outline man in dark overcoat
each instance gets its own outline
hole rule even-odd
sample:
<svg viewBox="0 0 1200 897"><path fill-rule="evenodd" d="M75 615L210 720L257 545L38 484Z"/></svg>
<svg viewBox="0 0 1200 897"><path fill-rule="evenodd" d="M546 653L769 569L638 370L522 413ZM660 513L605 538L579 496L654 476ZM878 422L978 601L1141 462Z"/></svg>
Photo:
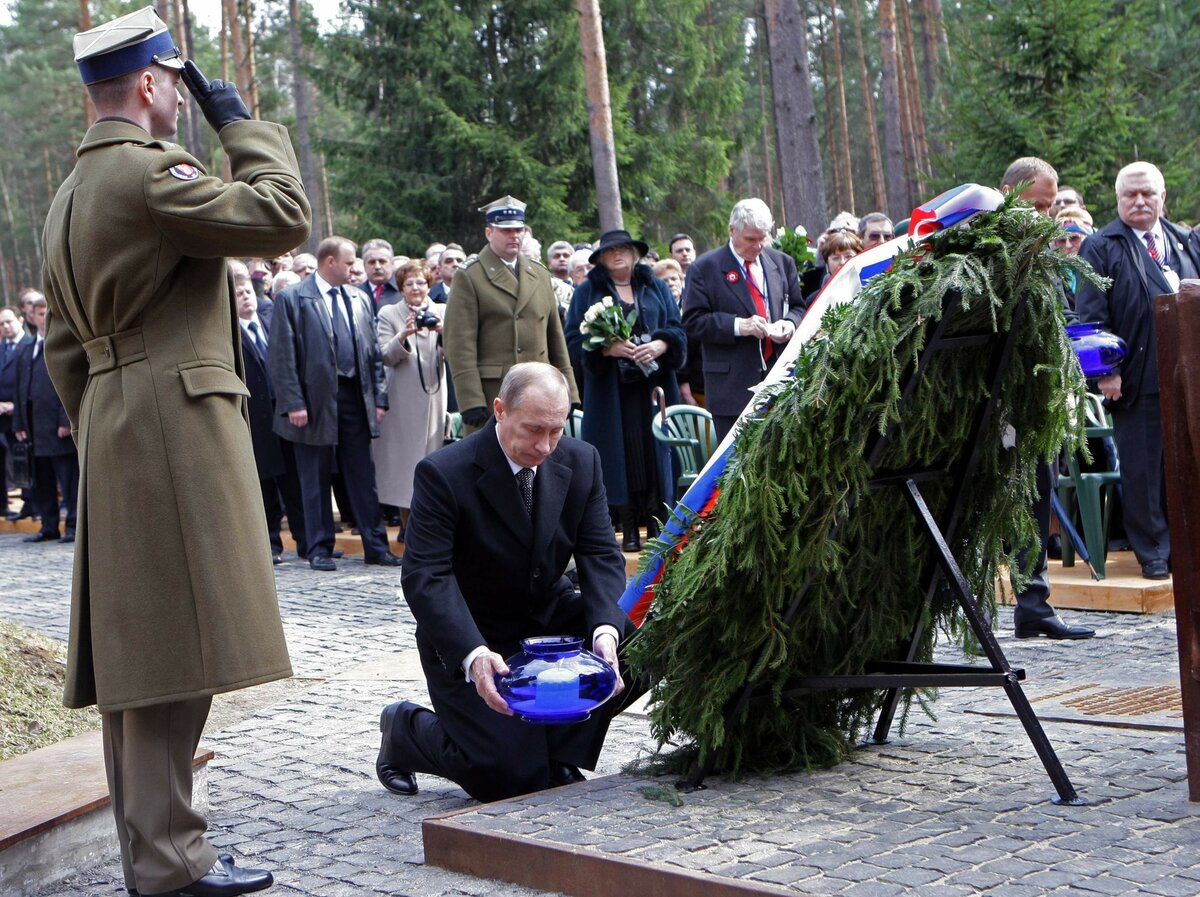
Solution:
<svg viewBox="0 0 1200 897"><path fill-rule="evenodd" d="M723 439L751 399L751 389L760 383L795 331L806 309L798 281L794 259L770 247L774 231L773 215L761 199L740 200L730 213L728 243L701 256L689 267L681 300L683 320L689 344L700 347L707 410L712 413L717 437Z"/></svg>
<svg viewBox="0 0 1200 897"><path fill-rule="evenodd" d="M1164 177L1157 167L1147 162L1135 162L1122 168L1115 181L1118 218L1085 239L1079 253L1102 276L1113 279L1107 291L1085 282L1076 297L1076 311L1082 322L1095 322L1124 339L1128 352L1117 372L1099 380L1098 387L1109 402L1121 468L1122 504L1126 533L1146 579L1168 579L1171 551L1167 515L1153 298L1157 295L1177 292L1181 278L1195 278L1200 267L1200 254L1194 254L1187 232L1163 217L1166 194Z"/></svg>
<svg viewBox="0 0 1200 897"><path fill-rule="evenodd" d="M274 431L274 391L268 365L269 326L258 312L259 304L249 275L234 274L235 300L237 304L246 384L250 394L247 404L256 468L258 473L273 563L281 563L283 547L281 533L282 518L286 510L290 531L300 547L306 544L300 487L290 444L285 443Z"/></svg>
<svg viewBox="0 0 1200 897"><path fill-rule="evenodd" d="M509 672L503 660L517 651L521 639L541 635L574 635L616 667L618 641L627 621L617 602L625 586L624 563L613 536L598 453L592 445L562 436L570 405L568 385L560 370L542 363L525 363L509 369L494 403L494 418L476 433L425 458L417 467L402 570L402 592L417 621L416 641L434 711L403 701L387 706L381 716L382 743L376 766L378 779L393 793L416 793L415 772L432 773L454 781L474 798L490 801L583 779L578 767L594 769L610 719L623 705L615 696L584 724L534 726L515 718L495 688L494 674ZM564 572L574 554L581 591L577 595ZM527 506L522 495L521 477L531 477Z"/></svg>
<svg viewBox="0 0 1200 897"><path fill-rule="evenodd" d="M21 348L32 339L24 331L17 310L10 308L0 308L0 508L9 520L20 519L21 513L8 511L8 490L9 444L16 438L12 435L16 398L17 363Z"/></svg>
<svg viewBox="0 0 1200 897"><path fill-rule="evenodd" d="M51 203L43 233L44 290L50 309L45 346L47 365L71 421L82 465L65 703L72 708L96 704L102 713L105 759L126 885L144 895L230 896L268 887L273 876L230 863L203 837L208 824L191 805L192 762L213 695L286 677L292 674L279 613L245 407L242 357L225 256L275 256L307 239L311 214L288 133L282 126L253 120L233 85L207 81L194 65L184 63L164 23L147 7L75 36L76 62L99 116L77 150L77 163ZM186 84L221 142L233 181L207 175L201 162L172 142L183 98L178 90L181 68Z"/></svg>
<svg viewBox="0 0 1200 897"><path fill-rule="evenodd" d="M347 284L355 258L355 244L337 235L322 240L317 251L317 270L298 284L286 288L276 297L268 359L276 397L275 433L292 443L301 487L308 562L314 570L335 571L331 485L335 462L342 477L350 509L360 531L366 564L399 567L399 559L388 550L388 539L379 504L370 441L379 437L379 425L389 406L374 316L365 293Z"/></svg>
<svg viewBox="0 0 1200 897"><path fill-rule="evenodd" d="M60 540L60 501L66 512L65 525L61 541L75 542L77 517L76 509L79 475L78 458L69 420L48 373L43 346L47 303L40 293L33 298L29 320L36 334L21 350L17 362L15 411L13 421L13 433L15 440L32 444L34 482L33 497L35 512L40 518L40 532L24 537L24 541L33 543Z"/></svg>

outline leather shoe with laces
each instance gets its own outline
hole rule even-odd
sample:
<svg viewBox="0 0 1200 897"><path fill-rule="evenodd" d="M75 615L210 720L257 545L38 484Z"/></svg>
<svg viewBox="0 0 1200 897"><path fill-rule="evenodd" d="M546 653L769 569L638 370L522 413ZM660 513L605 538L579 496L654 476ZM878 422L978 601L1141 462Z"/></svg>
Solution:
<svg viewBox="0 0 1200 897"><path fill-rule="evenodd" d="M242 869L235 866L231 857L227 861L224 856L220 856L208 873L190 884L176 890L157 895L144 895L144 897L229 897L263 890L270 887L274 882L273 874L267 870Z"/></svg>
<svg viewBox="0 0 1200 897"><path fill-rule="evenodd" d="M322 555L314 555L309 558L310 569L326 572L336 571L337 566L333 559L328 556Z"/></svg>
<svg viewBox="0 0 1200 897"><path fill-rule="evenodd" d="M366 565L374 565L390 567L396 567L401 565L401 559L395 555L389 552L365 561Z"/></svg>
<svg viewBox="0 0 1200 897"><path fill-rule="evenodd" d="M41 532L23 537L23 542L28 543L37 543L49 541L58 541L60 537L56 534L52 535Z"/></svg>
<svg viewBox="0 0 1200 897"><path fill-rule="evenodd" d="M551 787L558 787L586 781L585 777L577 767L556 761L551 761L549 773L549 783Z"/></svg>
<svg viewBox="0 0 1200 897"><path fill-rule="evenodd" d="M1052 639L1087 639L1095 636L1095 631L1087 627L1067 624L1056 614L1023 623L1015 626L1015 636L1019 639L1035 638L1043 635Z"/></svg>
<svg viewBox="0 0 1200 897"><path fill-rule="evenodd" d="M376 763L377 776L381 784L390 792L402 795L414 795L419 791L414 773L399 769L392 755L392 732L396 718L403 702L396 702L384 708L380 718L381 744Z"/></svg>

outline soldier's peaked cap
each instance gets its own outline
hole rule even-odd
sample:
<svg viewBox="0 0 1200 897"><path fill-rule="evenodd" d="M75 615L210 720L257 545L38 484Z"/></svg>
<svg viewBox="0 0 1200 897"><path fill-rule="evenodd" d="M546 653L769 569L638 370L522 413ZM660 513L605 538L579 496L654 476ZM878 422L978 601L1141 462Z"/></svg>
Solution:
<svg viewBox="0 0 1200 897"><path fill-rule="evenodd" d="M89 30L75 35L73 41L74 57L84 83L91 84L110 79L157 64L176 69L183 69L183 58L166 25L150 5Z"/></svg>
<svg viewBox="0 0 1200 897"><path fill-rule="evenodd" d="M505 196L482 207L478 210L485 213L486 221L489 226L500 228L524 228L526 224L525 219L526 204L510 195Z"/></svg>

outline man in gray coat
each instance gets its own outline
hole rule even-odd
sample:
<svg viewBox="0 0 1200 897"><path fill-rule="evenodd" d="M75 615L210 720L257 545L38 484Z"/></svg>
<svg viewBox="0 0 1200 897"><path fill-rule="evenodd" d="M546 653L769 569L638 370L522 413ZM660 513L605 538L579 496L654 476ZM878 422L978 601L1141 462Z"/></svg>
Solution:
<svg viewBox="0 0 1200 897"><path fill-rule="evenodd" d="M275 432L293 444L302 497L307 543L304 551L313 570L335 571L331 483L334 461L342 476L351 511L359 528L367 564L399 567L399 559L390 552L379 505L370 447L388 407L383 365L377 341L374 315L364 291L347 286L355 259L355 245L345 238L334 236L323 239L317 250L317 270L305 280L282 291L275 302L268 359L276 397Z"/></svg>

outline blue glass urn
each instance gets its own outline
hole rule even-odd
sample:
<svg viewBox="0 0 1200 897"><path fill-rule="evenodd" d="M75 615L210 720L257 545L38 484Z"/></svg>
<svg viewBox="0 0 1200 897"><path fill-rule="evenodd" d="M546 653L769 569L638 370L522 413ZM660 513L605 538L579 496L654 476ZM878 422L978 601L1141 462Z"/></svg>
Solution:
<svg viewBox="0 0 1200 897"><path fill-rule="evenodd" d="M1127 346L1119 336L1099 329L1099 325L1094 323L1068 325L1066 329L1072 348L1078 359L1085 377L1092 378L1104 377L1110 374L1116 369L1127 354Z"/></svg>
<svg viewBox="0 0 1200 897"><path fill-rule="evenodd" d="M542 636L522 640L523 651L505 660L510 673L494 677L498 691L517 716L528 722L543 724L565 724L581 722L589 717L591 711L611 698L616 690L617 674L609 664L594 654L582 648L583 639L570 636Z"/></svg>

